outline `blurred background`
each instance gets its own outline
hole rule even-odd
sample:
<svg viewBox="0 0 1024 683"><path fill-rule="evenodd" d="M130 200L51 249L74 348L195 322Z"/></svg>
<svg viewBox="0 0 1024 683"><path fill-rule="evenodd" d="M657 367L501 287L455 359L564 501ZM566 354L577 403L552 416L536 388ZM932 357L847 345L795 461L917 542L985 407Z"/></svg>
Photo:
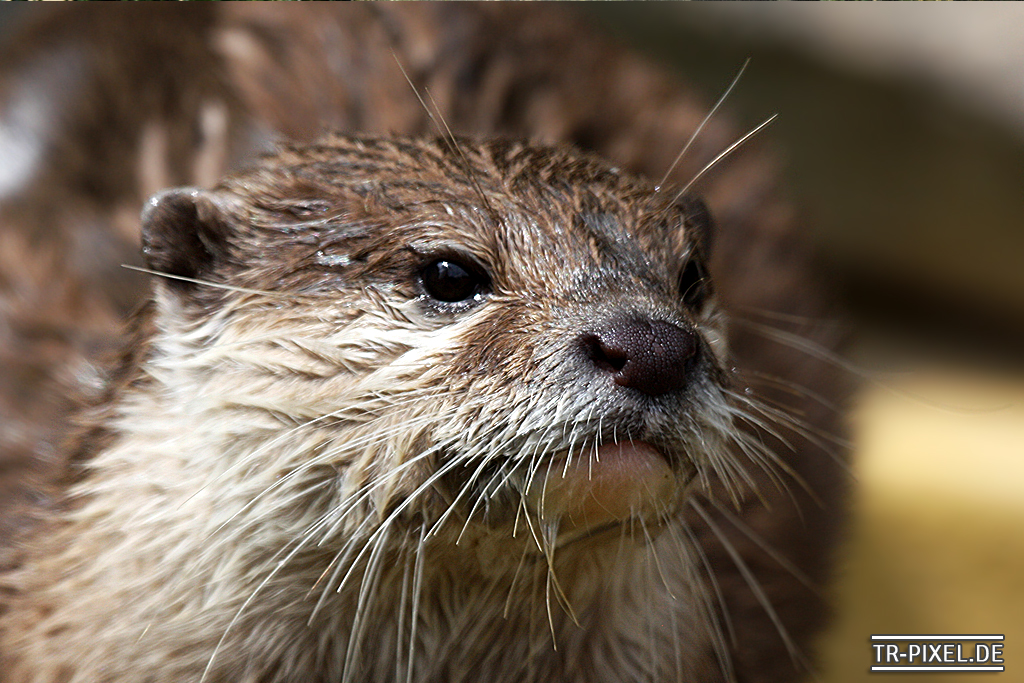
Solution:
<svg viewBox="0 0 1024 683"><path fill-rule="evenodd" d="M586 9L606 29L676 69L714 101L749 56L751 63L724 110L750 129L775 112L780 116L766 133L785 161L790 190L814 230L820 251L843 286L845 302L866 332L854 359L867 377L852 419L855 444L855 514L834 587L838 618L819 643L822 665L818 680L845 683L889 676L921 678L932 674L871 674L870 634L1005 634L1006 672L997 675L1000 681L1024 681L1024 660L1017 655L1024 640L1024 30L1024 6L1014 3L958 5L910 3L687 3L651 8L591 6ZM967 681L994 674L942 673L944 682Z"/></svg>
<svg viewBox="0 0 1024 683"><path fill-rule="evenodd" d="M780 116L764 134L783 158L793 198L802 209L822 255L841 284L846 305L866 332L853 359L866 377L852 421L855 444L856 509L834 586L838 618L818 644L823 661L817 680L842 683L872 679L869 635L883 633L1005 633L1006 670L999 681L1024 681L1024 659L1016 656L1024 637L1024 136L1024 8L1019 4L693 3L642 5L610 3L580 7L583 17L671 67L714 102L748 57L752 62L724 108L724 114L750 129L775 112ZM0 39L18 17L11 6L0 12ZM946 683L978 679L979 674L942 674Z"/></svg>

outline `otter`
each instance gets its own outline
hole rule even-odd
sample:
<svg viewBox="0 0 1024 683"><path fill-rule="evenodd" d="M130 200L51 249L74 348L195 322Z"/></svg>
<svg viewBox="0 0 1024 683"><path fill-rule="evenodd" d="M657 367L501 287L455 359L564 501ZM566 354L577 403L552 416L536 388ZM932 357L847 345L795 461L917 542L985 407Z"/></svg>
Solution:
<svg viewBox="0 0 1024 683"><path fill-rule="evenodd" d="M668 87L654 68L595 43L576 54L621 59L617 78L594 72L590 96L629 125L598 134L593 111L552 109L552 92L520 90L541 67L525 60L515 79L502 68L510 54L482 39L454 58L435 37L470 23L500 36L509 10L351 10L337 25L356 45L385 37L400 49L369 67L391 74L373 89L320 81L316 70L282 93L273 77L253 80L252 65L270 63L285 72L302 61L339 65L320 22L333 14L202 14L207 47L223 84L205 77L189 98L167 89L184 110L134 126L140 180L102 196L58 204L60 233L77 234L78 214L112 216L118 238L133 235L123 210L137 195L184 178L203 186L161 192L145 205L139 236L154 295L132 322L120 360L89 397L60 444L58 456L8 513L15 542L0 560L0 660L9 681L106 680L778 680L811 668L807 642L823 618L822 588L841 509L842 473L824 452L847 384L821 357L842 340L813 329L810 341L769 325L830 310L793 230L793 214L775 195L764 154L753 148L707 176L701 199L637 174L684 176L680 188L728 143L726 127L712 123L681 165L661 140L654 144L627 104L638 87L655 111L668 112L665 139L694 133L705 110ZM300 140L211 186L209 171L236 157L247 115ZM0 215L10 225L32 224L54 211L28 186ZM391 128L412 133L311 136L315 121L373 133L370 102L389 103ZM179 163L179 119L194 117L201 132L194 163ZM414 101L425 78L432 93L449 82L476 95ZM543 11L540 38L571 34L561 13ZM496 107L494 83L525 98ZM513 44L538 40L537 29L510 33ZM446 127L487 133L487 137L453 137ZM60 166L42 161L38 174L53 179ZM612 156L605 161L559 139ZM473 68L451 71L450 57Z"/></svg>
<svg viewBox="0 0 1024 683"><path fill-rule="evenodd" d="M690 679L695 673L685 653L723 636L709 628L709 593L693 580L697 569L680 511L688 486L741 485L743 468L725 448L736 441L761 456L754 441L738 439L730 423L743 408L730 394L721 324L705 274L711 228L700 202L661 191L588 156L512 142L425 142L417 139L331 137L311 147L292 147L208 191L169 190L150 202L143 223L143 249L149 268L162 275L120 388L103 407L76 456L85 470L69 493L76 501L18 574L22 584L4 622L17 681L20 658L88 680L535 680ZM149 662L146 653L172 646L183 655Z"/></svg>

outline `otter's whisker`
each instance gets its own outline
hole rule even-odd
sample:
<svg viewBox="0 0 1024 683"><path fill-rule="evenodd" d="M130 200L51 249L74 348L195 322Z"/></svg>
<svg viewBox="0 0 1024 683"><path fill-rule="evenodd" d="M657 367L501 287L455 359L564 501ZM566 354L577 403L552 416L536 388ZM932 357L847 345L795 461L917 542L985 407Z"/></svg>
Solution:
<svg viewBox="0 0 1024 683"><path fill-rule="evenodd" d="M382 532L374 543L363 576L358 594L357 602L349 637L342 677L343 683L348 683L355 674L357 663L357 655L362 640L368 607L371 597L375 590L380 578L381 567L380 563L386 544L391 532L391 524L382 526Z"/></svg>
<svg viewBox="0 0 1024 683"><path fill-rule="evenodd" d="M474 515L481 505L486 506L489 498L488 491L493 492L497 490L503 484L499 481L496 485L496 482L500 476L504 482L509 475L502 477L503 469L507 467L507 463L502 463L499 469L491 475L490 479L482 488L469 512L457 538L455 544L459 545L468 528L471 521ZM494 456L485 457L480 466L481 469L490 464ZM511 470L515 468L507 468ZM474 474L474 478L478 475Z"/></svg>
<svg viewBox="0 0 1024 683"><path fill-rule="evenodd" d="M284 293L238 287L236 286L183 276L127 264L119 264L123 268L164 278L196 284L209 287L242 293L251 294L276 298L292 298L293 295Z"/></svg>
<svg viewBox="0 0 1024 683"><path fill-rule="evenodd" d="M710 561L703 547L688 524L684 521L680 526L686 535L685 540L676 535L676 530L670 526L669 531L676 540L681 553L688 560L690 556L687 549L695 550L700 560L700 564L703 568L703 576L711 585L713 596L701 593L706 596L702 602L709 618L710 631L709 635L714 643L714 650L725 679L731 683L736 683L735 670L730 652L729 645L736 646L737 642L736 634L723 592ZM703 580L695 576L697 585L703 586ZM715 602L718 606L717 614L722 618L716 618Z"/></svg>
<svg viewBox="0 0 1024 683"><path fill-rule="evenodd" d="M410 530L406 530L402 543L403 551L399 554L405 560L402 564L402 576L395 634L395 666L394 681L404 680L412 666L412 660L407 661L404 671L402 667L403 649L407 613L411 608L409 604L409 595L412 569L415 559L415 554L406 552L409 542Z"/></svg>
<svg viewBox="0 0 1024 683"><path fill-rule="evenodd" d="M553 649L557 651L558 647L557 642L557 635L554 623L551 604L551 593L554 571L549 560L548 565L548 569L545 582L545 604L549 627L551 635Z"/></svg>
<svg viewBox="0 0 1024 683"><path fill-rule="evenodd" d="M367 538L362 548L353 560L349 571L344 575L335 591L340 593L349 580L356 565L367 550L385 531L406 509L416 501L417 497L432 486L436 481L444 476L458 465L462 463L458 460L453 459L441 466L438 470L428 477L378 525L377 529Z"/></svg>
<svg viewBox="0 0 1024 683"><path fill-rule="evenodd" d="M774 121L778 116L778 114L774 114L768 118L728 147L711 161L688 182L677 194L673 200L674 203L687 193L694 184L717 164Z"/></svg>
<svg viewBox="0 0 1024 683"><path fill-rule="evenodd" d="M415 650L419 621L419 612L422 595L425 547L426 539L426 525L420 525L420 536L416 547L414 573L413 591L410 635L409 639L408 660L409 664L407 670L406 683L412 683L415 658Z"/></svg>
<svg viewBox="0 0 1024 683"><path fill-rule="evenodd" d="M428 533L428 537L435 535L443 524L456 509L458 504L470 491L473 485L483 472L494 456L482 458L467 482L462 485L459 491L454 499L443 513L439 517L433 525ZM462 465L468 464L463 457ZM468 517L465 524L468 524ZM459 537L461 540L461 533Z"/></svg>
<svg viewBox="0 0 1024 683"><path fill-rule="evenodd" d="M512 577L505 602L503 613L505 619L509 618L509 611L511 607L512 600L516 586L526 560L528 551L528 546L524 544L520 558Z"/></svg>
<svg viewBox="0 0 1024 683"><path fill-rule="evenodd" d="M769 419L774 419L780 424L787 427L826 454L841 468L853 478L854 474L847 463L825 442L830 439L828 434L812 428L808 428L799 420L791 416L783 410L770 407L763 401L753 399L749 397L733 394L734 399ZM742 419L762 429L773 436L792 450L792 445L748 411L742 414ZM850 447L849 443L841 442L837 444L842 447Z"/></svg>
<svg viewBox="0 0 1024 683"><path fill-rule="evenodd" d="M315 425L320 422L340 416L346 412L355 410L359 407L347 406L306 421L278 435L251 452L221 473L186 499L185 504L209 486L218 481L223 477L243 467L275 446L285 441L302 429ZM346 448L352 449L371 444L376 440L383 440L388 433L374 432L361 439L354 440L346 443ZM328 454L308 462L305 467L294 470L289 476L277 482L275 486L280 486L298 474L329 459L332 455ZM401 427L397 426L392 428L394 433L399 433L403 431ZM415 402L418 398L410 399L409 403ZM430 421L429 417L424 419L425 424ZM256 501L252 500L250 505Z"/></svg>
<svg viewBox="0 0 1024 683"><path fill-rule="evenodd" d="M741 370L740 375L750 382L760 382L783 390L796 397L804 397L809 398L820 405L837 414L841 413L840 407L827 399L819 393L815 392L804 386L777 376L754 370Z"/></svg>
<svg viewBox="0 0 1024 683"><path fill-rule="evenodd" d="M232 629L252 602L268 583L302 550L312 537L312 533L306 533L295 543L294 548L278 561L273 570L260 582L235 613L225 629L221 637L212 651L205 668L198 683L204 683L212 668L214 661ZM274 557L278 556L288 548L284 546ZM268 561L272 562L273 558Z"/></svg>
<svg viewBox="0 0 1024 683"><path fill-rule="evenodd" d="M807 574L802 571L791 561L769 543L740 518L727 508L716 501L709 499L710 503L714 506L716 510L748 538L753 542L809 590L822 599L826 597L823 591Z"/></svg>
<svg viewBox="0 0 1024 683"><path fill-rule="evenodd" d="M642 532L646 542L645 546L649 555L653 559L653 563L659 577L669 597L675 601L676 597L669 583L658 556L657 551L654 545L654 541L649 532L646 524L641 516L639 520Z"/></svg>
<svg viewBox="0 0 1024 683"><path fill-rule="evenodd" d="M328 576L332 577L325 584L325 589L321 593L320 603L325 598L322 597L328 593L326 586L330 584L336 576L337 568L344 564L344 559L347 558L346 554L354 545L354 543L346 543L334 555L307 592L304 598L308 599L316 588L322 584ZM360 532L365 527L370 525L370 518L366 517L359 525L356 529L356 533L353 533L353 539L358 538ZM320 606L318 601L318 605L313 609L308 623L312 623L312 620L318 611ZM337 514L336 510L327 513L328 515ZM318 544L323 543L323 538Z"/></svg>
<svg viewBox="0 0 1024 683"><path fill-rule="evenodd" d="M688 139L681 151L680 151L656 186L655 191L659 191L665 184L671 174L707 124L726 100L738 83L751 60L746 59L734 78L701 122L695 129Z"/></svg>
<svg viewBox="0 0 1024 683"><path fill-rule="evenodd" d="M778 491L786 494L794 505L799 507L787 480L782 477L777 470L792 471L776 454L761 441L748 434L740 432L732 436L732 441L744 456L766 474L772 484ZM765 509L771 511L772 505L760 488L755 485L750 488L758 498ZM803 478L794 472L790 475L792 480L797 482L808 494L817 500L816 495ZM733 505L738 509L737 501L733 498ZM737 416L738 421L744 421L743 416Z"/></svg>
<svg viewBox="0 0 1024 683"><path fill-rule="evenodd" d="M840 467L847 469L848 465L835 449L839 448L843 452L848 452L853 448L853 444L849 440L840 438L816 426L799 416L794 414L790 407L768 398L751 398L751 409L770 419L774 419L780 427L787 428L832 457Z"/></svg>
<svg viewBox="0 0 1024 683"><path fill-rule="evenodd" d="M464 170L471 182L478 197L489 215L495 220L499 220L498 214L494 211L481 187L469 161L460 147L451 130L429 92L427 94L435 108L435 113L429 108L399 59L397 53L392 49L392 54L401 72L423 109L437 129L445 143L456 153L464 165Z"/></svg>
<svg viewBox="0 0 1024 683"><path fill-rule="evenodd" d="M794 663L798 663L804 666L806 670L811 670L809 663L796 645L760 583L751 571L732 543L715 522L711 516L699 503L696 499L690 499L689 504L698 514L719 540L723 548L727 553L775 627Z"/></svg>

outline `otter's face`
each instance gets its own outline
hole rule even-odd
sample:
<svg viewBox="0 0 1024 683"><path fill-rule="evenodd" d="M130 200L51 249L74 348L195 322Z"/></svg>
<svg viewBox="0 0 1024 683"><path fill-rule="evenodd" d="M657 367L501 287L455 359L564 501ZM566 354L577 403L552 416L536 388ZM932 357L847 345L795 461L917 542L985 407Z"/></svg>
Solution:
<svg viewBox="0 0 1024 683"><path fill-rule="evenodd" d="M710 218L700 201L660 190L586 155L512 142L446 142L333 137L313 146L287 149L250 172L228 180L212 192L172 191L154 199L146 216L146 253L152 269L181 279L164 279L157 297L163 326L187 330L198 400L213 409L253 416L251 433L238 436L237 458L257 450L274 456L279 490L315 490L319 543L400 528L436 535L526 537L542 551L637 520L649 527L673 518L690 487L740 483L744 473L728 452L732 413L726 396L722 326L705 266L711 239Z"/></svg>

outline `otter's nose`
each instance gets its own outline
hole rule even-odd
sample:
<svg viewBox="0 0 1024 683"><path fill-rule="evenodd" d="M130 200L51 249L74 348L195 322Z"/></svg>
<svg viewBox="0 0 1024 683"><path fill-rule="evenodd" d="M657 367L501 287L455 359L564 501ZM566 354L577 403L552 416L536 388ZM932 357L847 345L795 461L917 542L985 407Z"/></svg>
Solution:
<svg viewBox="0 0 1024 683"><path fill-rule="evenodd" d="M612 374L616 384L635 389L651 397L686 388L692 361L699 349L695 333L665 321L652 321L625 317L610 323L596 332L586 334L581 338L591 360L598 368Z"/></svg>

